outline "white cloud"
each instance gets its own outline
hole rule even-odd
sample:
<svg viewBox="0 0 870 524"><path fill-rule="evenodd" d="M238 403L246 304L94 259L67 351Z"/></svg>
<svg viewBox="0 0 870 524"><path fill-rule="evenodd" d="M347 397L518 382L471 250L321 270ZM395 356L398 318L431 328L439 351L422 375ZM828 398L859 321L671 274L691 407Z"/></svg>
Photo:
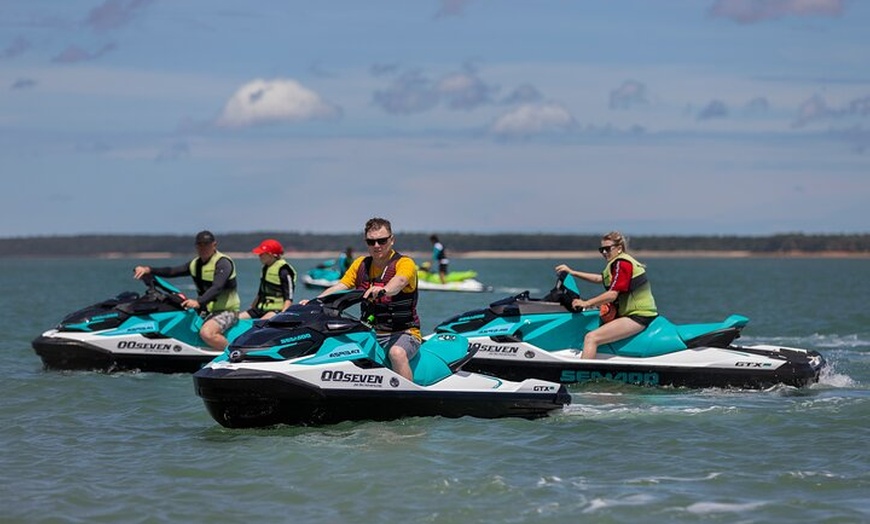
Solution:
<svg viewBox="0 0 870 524"><path fill-rule="evenodd" d="M276 79L272 80L256 79L239 88L226 104L216 123L217 127L238 128L270 123L287 122L300 122L319 119L334 119L340 117L342 112L339 107L325 102L319 94L304 87L296 81L287 79Z"/></svg>
<svg viewBox="0 0 870 524"><path fill-rule="evenodd" d="M565 108L557 104L549 103L547 104L527 104L519 107L497 118L490 128L491 133L501 136L526 136L545 133L560 130L568 130L576 125L575 119Z"/></svg>

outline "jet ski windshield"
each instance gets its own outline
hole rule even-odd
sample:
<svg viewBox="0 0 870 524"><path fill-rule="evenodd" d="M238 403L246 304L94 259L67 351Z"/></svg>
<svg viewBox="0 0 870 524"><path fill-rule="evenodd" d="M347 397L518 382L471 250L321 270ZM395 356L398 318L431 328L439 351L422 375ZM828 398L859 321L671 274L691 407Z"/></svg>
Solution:
<svg viewBox="0 0 870 524"><path fill-rule="evenodd" d="M285 329L317 324L322 324L331 319L340 319L345 310L362 301L363 291L359 290L350 290L352 291L339 292L312 300L305 304L296 304L291 306L286 310L269 319L260 322L265 326Z"/></svg>

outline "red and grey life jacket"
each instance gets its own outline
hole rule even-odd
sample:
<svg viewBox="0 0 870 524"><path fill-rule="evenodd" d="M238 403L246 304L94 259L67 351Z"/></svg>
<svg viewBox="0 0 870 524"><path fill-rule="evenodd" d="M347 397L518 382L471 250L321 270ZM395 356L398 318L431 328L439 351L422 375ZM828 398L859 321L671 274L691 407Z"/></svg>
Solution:
<svg viewBox="0 0 870 524"><path fill-rule="evenodd" d="M420 327L420 323L416 308L418 297L417 288L412 292L401 291L392 297L384 296L376 302L365 302L361 304L362 318L369 320L376 330L391 332ZM381 275L372 279L370 273L373 260L372 256L367 256L359 266L356 281L356 289L367 289L374 286L382 287L395 276L397 263L402 256L399 252L394 252Z"/></svg>

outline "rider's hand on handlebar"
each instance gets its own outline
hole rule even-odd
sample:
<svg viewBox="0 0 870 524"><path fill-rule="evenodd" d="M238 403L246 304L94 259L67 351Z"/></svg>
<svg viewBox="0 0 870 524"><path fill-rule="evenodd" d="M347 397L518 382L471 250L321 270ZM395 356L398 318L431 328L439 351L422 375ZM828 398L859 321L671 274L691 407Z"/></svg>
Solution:
<svg viewBox="0 0 870 524"><path fill-rule="evenodd" d="M197 300L193 299L187 299L182 302L182 307L187 308L194 309L198 309L200 308L200 304Z"/></svg>
<svg viewBox="0 0 870 524"><path fill-rule="evenodd" d="M586 307L585 302L585 301L579 298L572 300L571 305L572 309L575 311L579 311L585 308Z"/></svg>
<svg viewBox="0 0 870 524"><path fill-rule="evenodd" d="M371 287L364 292L363 298L372 301L376 301L386 295L386 291L384 287L378 286L376 287Z"/></svg>
<svg viewBox="0 0 870 524"><path fill-rule="evenodd" d="M134 269L134 278L136 279L140 279L145 275L151 272L151 268L148 266L136 266Z"/></svg>

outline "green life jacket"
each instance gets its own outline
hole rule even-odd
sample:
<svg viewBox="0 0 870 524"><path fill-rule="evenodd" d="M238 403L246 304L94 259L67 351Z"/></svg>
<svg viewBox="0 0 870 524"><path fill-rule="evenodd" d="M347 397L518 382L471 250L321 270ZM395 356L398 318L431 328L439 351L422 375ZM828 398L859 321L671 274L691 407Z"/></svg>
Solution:
<svg viewBox="0 0 870 524"><path fill-rule="evenodd" d="M215 254L204 264L198 256L189 263L189 269L193 279L199 296L203 295L211 286L214 281L216 263L222 258L229 260L233 268L225 287L213 301L209 302L206 306L207 312L240 311L240 298L237 291L237 285L235 265L231 258L216 250Z"/></svg>
<svg viewBox="0 0 870 524"><path fill-rule="evenodd" d="M257 308L266 311L279 311L283 309L284 299L280 278L280 271L282 267L287 266L290 271L293 286L295 287L296 279L296 270L285 259L279 258L275 262L268 266L263 266L258 296Z"/></svg>
<svg viewBox="0 0 870 524"><path fill-rule="evenodd" d="M617 315L621 317L635 315L649 317L658 315L654 298L651 291L651 286L645 274L645 266L627 253L621 253L609 262L602 272L603 283L605 290L610 288L612 276L610 268L620 260L626 260L632 264L632 276L628 292L619 293L616 301L617 307Z"/></svg>

